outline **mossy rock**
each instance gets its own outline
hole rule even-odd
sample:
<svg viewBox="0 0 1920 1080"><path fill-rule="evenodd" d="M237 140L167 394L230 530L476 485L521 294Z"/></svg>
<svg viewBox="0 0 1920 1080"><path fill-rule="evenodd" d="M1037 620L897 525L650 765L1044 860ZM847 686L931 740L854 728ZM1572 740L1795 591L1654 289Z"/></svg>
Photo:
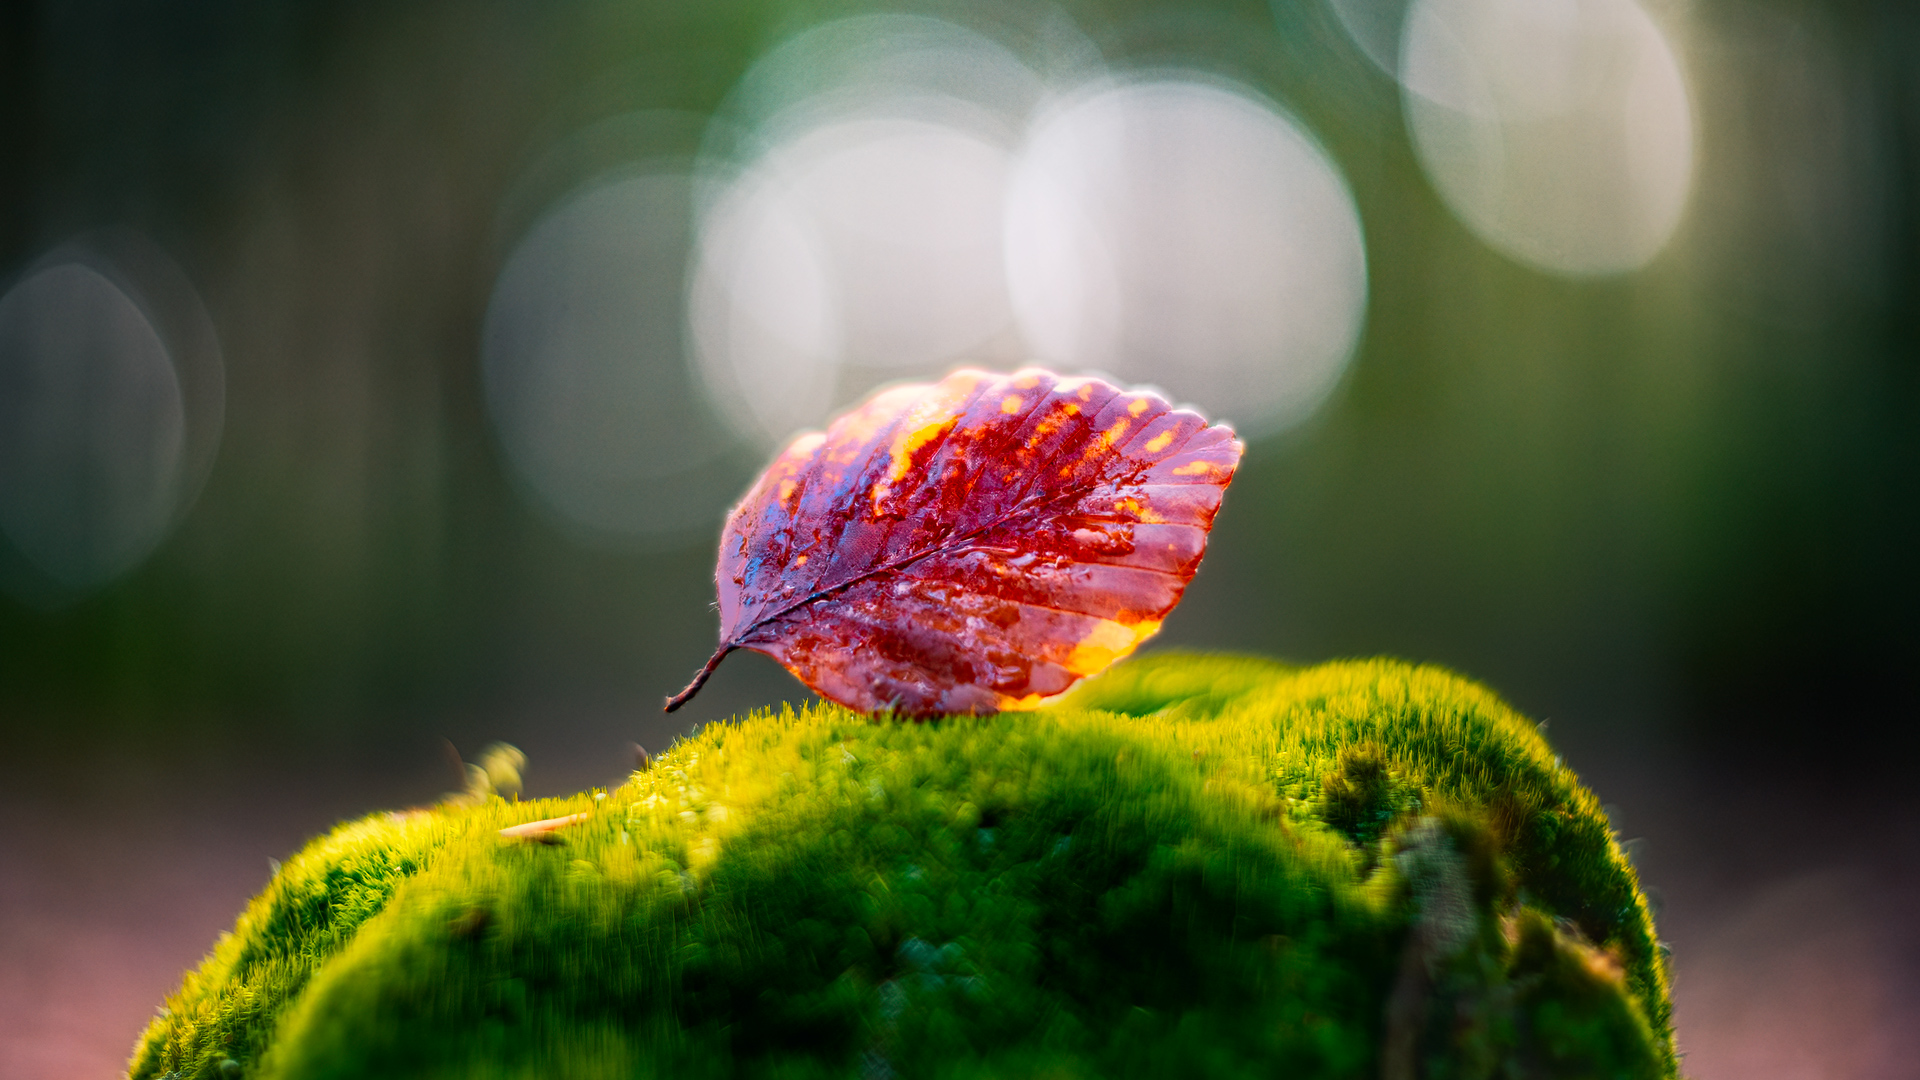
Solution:
<svg viewBox="0 0 1920 1080"><path fill-rule="evenodd" d="M911 723L812 705L707 725L614 790L523 803L491 798L347 823L290 859L146 1032L131 1063L132 1077L944 1077L1645 1078L1674 1076L1666 971L1642 895L1598 805L1529 723L1484 689L1442 670L1374 660L1296 669L1261 660L1160 654L1122 665L1047 711ZM539 841L503 837L502 827L582 812L590 816Z"/></svg>

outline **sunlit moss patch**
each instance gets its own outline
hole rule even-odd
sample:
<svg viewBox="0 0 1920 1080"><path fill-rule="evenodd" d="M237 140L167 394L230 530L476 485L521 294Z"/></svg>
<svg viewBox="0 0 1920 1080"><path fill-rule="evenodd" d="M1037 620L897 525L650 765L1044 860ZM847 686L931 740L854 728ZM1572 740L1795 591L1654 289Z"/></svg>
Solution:
<svg viewBox="0 0 1920 1080"><path fill-rule="evenodd" d="M1164 1077L1649 1078L1674 1076L1665 971L1642 896L1597 804L1527 722L1482 688L1438 669L1371 660L1297 669L1255 659L1162 655L1127 662L1046 711L906 724L813 705L708 725L614 790L518 803L483 794L405 815L377 815L339 828L290 860L144 1034L131 1065L133 1077ZM501 828L580 814L586 818L520 838Z"/></svg>

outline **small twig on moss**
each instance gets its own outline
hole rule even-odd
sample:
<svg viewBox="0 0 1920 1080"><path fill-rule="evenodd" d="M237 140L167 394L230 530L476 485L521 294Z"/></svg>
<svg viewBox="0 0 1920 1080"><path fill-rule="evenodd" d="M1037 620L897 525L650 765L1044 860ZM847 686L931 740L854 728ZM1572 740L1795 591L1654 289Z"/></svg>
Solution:
<svg viewBox="0 0 1920 1080"><path fill-rule="evenodd" d="M499 829L500 836L507 838L548 842L546 838L558 830L585 820L591 816L591 812L582 812L560 817L539 820Z"/></svg>

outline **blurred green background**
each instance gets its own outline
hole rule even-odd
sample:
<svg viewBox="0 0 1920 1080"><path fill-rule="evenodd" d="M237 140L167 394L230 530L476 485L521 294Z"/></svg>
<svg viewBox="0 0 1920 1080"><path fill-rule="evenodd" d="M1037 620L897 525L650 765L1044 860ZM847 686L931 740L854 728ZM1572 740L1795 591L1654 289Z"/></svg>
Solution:
<svg viewBox="0 0 1920 1080"><path fill-rule="evenodd" d="M1898 5L1703 4L1681 9L1699 139L1694 192L1678 234L1646 270L1600 279L1560 279L1506 260L1454 221L1420 174L1393 91L1316 5L1083 5L1071 12L1113 59L1221 70L1291 106L1346 174L1366 230L1371 296L1360 349L1337 395L1304 425L1254 444L1192 599L1163 640L1308 658L1389 651L1474 671L1541 712L1565 694L1618 699L1717 751L1852 760L1830 735L1836 724L1913 744L1920 683L1920 267L1913 17ZM12 600L0 607L0 692L10 713L69 716L58 737L142 738L184 724L353 736L400 719L437 729L470 714L597 704L638 721L710 648L709 534L637 554L579 544L513 491L485 417L476 361L489 291L515 237L502 235L502 203L540 152L598 120L643 109L713 110L759 51L842 8L783 4L301 4L16 4L6 18L3 259L18 268L84 230L133 225L155 239L197 284L222 341L227 377L224 437L201 499L148 561L97 593L50 611Z"/></svg>
<svg viewBox="0 0 1920 1080"><path fill-rule="evenodd" d="M708 162L749 65L797 32L883 9L948 19L1020 49L1065 32L1111 76L1178 69L1228 81L1289 111L1345 181L1365 237L1365 320L1337 386L1309 416L1253 439L1199 578L1157 642L1313 659L1382 653L1445 664L1482 679L1536 717L1635 826L1687 853L1659 871L1699 885L1693 926L1733 919L1763 883L1829 873L1796 911L1913 884L1912 755L1920 743L1920 8L1892 0L1646 2L1683 73L1691 112L1691 182L1673 235L1628 272L1568 275L1498 251L1458 214L1422 164L1401 88L1355 44L1335 7L1310 0L889 6L760 2L79 0L0 6L0 274L11 288L67 243L161 251L200 299L225 375L203 487L126 572L81 589L52 586L16 540L0 538L0 715L17 836L6 842L7 1000L40 1000L51 972L83 969L151 1004L265 872L257 864L345 813L433 797L455 784L441 751L505 738L529 752L535 791L607 782L628 767L630 741L658 748L689 725L805 691L761 657L735 657L686 713L658 710L713 647L712 560L720 507L764 461L768 445L743 436L667 485L721 492L692 524L616 535L579 528L532 493L504 447L483 375L488 313L504 268L544 214L587 181L644 159ZM22 1062L90 1061L78 1019L6 1029ZM1913 937L1884 943L1888 1017L1914 1002ZM147 886L71 862L88 845L150 859ZM1891 1049L1861 1065L1791 1075L1918 1076ZM682 370L654 388L668 412L705 409ZM136 971L109 959L142 934L173 943ZM113 881L146 898L69 925ZM105 1023L110 1047L132 1044L138 1011ZM1005 341L947 358L1006 366ZM195 896L167 938L158 915L176 894ZM135 833L161 819L179 823L164 842ZM103 941L90 961L57 943Z"/></svg>

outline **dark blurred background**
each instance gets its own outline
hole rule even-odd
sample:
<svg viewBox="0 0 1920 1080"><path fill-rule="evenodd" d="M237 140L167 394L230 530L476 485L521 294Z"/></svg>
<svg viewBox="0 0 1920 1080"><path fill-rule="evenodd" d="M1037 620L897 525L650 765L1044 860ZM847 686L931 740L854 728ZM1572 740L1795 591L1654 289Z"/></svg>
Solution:
<svg viewBox="0 0 1920 1080"><path fill-rule="evenodd" d="M1920 10L1897 0L1257 0L863 5L833 2L22 0L0 6L0 1075L116 1075L144 1020L287 852L344 816L433 800L460 782L449 757L504 738L529 753L532 794L607 783L696 724L806 692L768 660L738 654L686 712L658 711L713 646L712 551L723 511L781 439L885 381L1035 361L1153 383L1237 423L1251 445L1188 600L1154 643L1315 659L1384 653L1447 665L1485 681L1533 717L1609 806L1658 902L1675 963L1680 1043L1694 1078L1920 1078L1920 800L1912 780L1920 697Z"/></svg>

